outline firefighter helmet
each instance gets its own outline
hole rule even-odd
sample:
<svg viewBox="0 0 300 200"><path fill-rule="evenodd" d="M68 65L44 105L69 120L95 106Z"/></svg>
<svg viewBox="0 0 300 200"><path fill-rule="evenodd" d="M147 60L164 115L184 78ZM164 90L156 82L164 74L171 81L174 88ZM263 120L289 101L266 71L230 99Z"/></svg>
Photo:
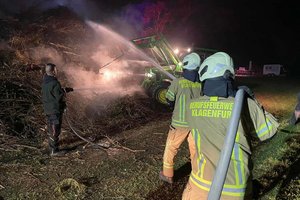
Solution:
<svg viewBox="0 0 300 200"><path fill-rule="evenodd" d="M201 62L200 56L196 53L191 53L187 55L186 55L183 60L183 69L191 70L195 70L196 68L200 66L200 62Z"/></svg>
<svg viewBox="0 0 300 200"><path fill-rule="evenodd" d="M224 76L228 76L229 75L234 78L235 73L234 70L232 58L226 53L222 52L218 52L206 58L201 65L199 71L200 81L204 81L207 79L209 79Z"/></svg>

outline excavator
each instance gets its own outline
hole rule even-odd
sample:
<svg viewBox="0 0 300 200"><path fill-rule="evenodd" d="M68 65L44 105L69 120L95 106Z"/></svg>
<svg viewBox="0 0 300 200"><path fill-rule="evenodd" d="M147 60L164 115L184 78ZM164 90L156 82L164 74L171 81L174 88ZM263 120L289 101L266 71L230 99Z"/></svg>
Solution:
<svg viewBox="0 0 300 200"><path fill-rule="evenodd" d="M142 83L142 87L143 87L150 98L159 103L166 105L167 103L165 95L170 84L172 79L177 78L182 76L183 69L181 60L177 54L173 50L171 46L166 39L162 34L158 34L149 36L146 37L138 38L131 40L137 47L145 52L149 56L159 64L161 68L150 66L145 68L145 77ZM218 51L217 50L201 48L194 48L193 51L199 54L202 60L214 53Z"/></svg>

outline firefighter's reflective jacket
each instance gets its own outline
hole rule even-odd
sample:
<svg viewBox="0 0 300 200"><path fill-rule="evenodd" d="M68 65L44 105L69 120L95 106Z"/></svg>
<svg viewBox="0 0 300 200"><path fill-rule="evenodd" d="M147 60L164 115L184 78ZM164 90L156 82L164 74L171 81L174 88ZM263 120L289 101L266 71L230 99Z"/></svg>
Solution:
<svg viewBox="0 0 300 200"><path fill-rule="evenodd" d="M197 82L192 82L182 77L177 79L173 80L166 94L166 98L170 101L175 101L174 109L172 117L172 126L177 127L188 127L188 126L185 115L186 104L186 100L188 99L200 97L201 85L201 83Z"/></svg>
<svg viewBox="0 0 300 200"><path fill-rule="evenodd" d="M234 98L232 97L227 98L202 96L202 97L188 101L187 104L187 120L192 132L197 148L197 157L192 164L192 172L189 180L202 190L209 191L224 141L234 104ZM247 97L244 102L240 121L229 168L223 189L222 195L239 197L243 198L250 173L249 160L251 154L249 137L253 133L255 133L261 141L265 140L273 136L276 132L279 125L277 121L270 113L266 112L258 102Z"/></svg>

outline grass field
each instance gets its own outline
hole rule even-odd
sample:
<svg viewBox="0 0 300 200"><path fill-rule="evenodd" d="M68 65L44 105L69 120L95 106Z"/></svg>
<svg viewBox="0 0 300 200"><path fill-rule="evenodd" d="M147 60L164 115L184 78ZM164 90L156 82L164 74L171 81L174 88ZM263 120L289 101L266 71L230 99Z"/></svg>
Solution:
<svg viewBox="0 0 300 200"><path fill-rule="evenodd" d="M279 119L280 125L278 133L270 140L262 143L255 146L253 157L254 163L254 170L253 168L254 179L257 179L261 185L260 193L261 199L300 199L300 171L299 167L300 139L300 126L290 126L289 121L297 101L297 95L300 91L300 81L296 80L291 80L284 78L267 78L255 79L245 78L239 81L251 87L255 93L257 98L265 108L268 111L275 115Z"/></svg>
<svg viewBox="0 0 300 200"><path fill-rule="evenodd" d="M142 199L153 200L173 200L180 199L190 171L189 157L186 142L181 148L176 158L176 173L175 182L172 186L158 181L158 174L161 169L163 152L170 119L170 113L160 118L139 127L119 133L115 139L130 149L118 148L112 148L104 152L98 149L87 148L82 151L75 151L62 158L51 158L43 153L37 148L28 148L24 145L23 149L8 149L0 152L0 199L48 199L52 198L61 199L121 199L138 200ZM286 199L291 200L300 199L299 160L300 144L300 125L293 127L287 124L296 103L296 96L300 89L300 81L281 78L256 79L250 78L237 79L240 85L248 85L255 93L257 98L265 108L279 119L280 125L280 130L271 140L261 143L254 141L253 156L254 167L253 174L259 194L259 199L267 200L278 199Z"/></svg>

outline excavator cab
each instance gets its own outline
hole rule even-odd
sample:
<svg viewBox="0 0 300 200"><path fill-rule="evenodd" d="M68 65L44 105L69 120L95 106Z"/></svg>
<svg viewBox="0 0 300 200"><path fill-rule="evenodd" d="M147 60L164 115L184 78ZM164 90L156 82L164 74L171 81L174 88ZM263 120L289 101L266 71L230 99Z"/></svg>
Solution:
<svg viewBox="0 0 300 200"><path fill-rule="evenodd" d="M145 77L142 83L142 87L145 89L147 94L157 102L163 104L167 104L165 96L172 79L160 71L164 70L176 77L180 77L182 73L182 63L178 56L174 53L171 47L163 35L159 34L158 35L154 35L141 38L133 39L132 41L137 47L141 49L149 56L159 64L163 68L160 70L156 67L152 66L146 67L145 72Z"/></svg>
<svg viewBox="0 0 300 200"><path fill-rule="evenodd" d="M164 70L171 74L177 78L182 76L183 69L182 67L183 65L180 58L178 56L173 50L170 45L162 34L158 34L145 37L135 39L131 40L138 48L142 50L162 67L162 69L158 69L157 67L153 66L149 66L145 68L145 78L143 79L142 86L145 90L147 94L157 102L163 104L167 104L166 98L165 96L168 88L171 82L171 78L164 74L161 70ZM218 51L213 49L200 48L194 47L192 51L198 53L202 61L207 57Z"/></svg>

